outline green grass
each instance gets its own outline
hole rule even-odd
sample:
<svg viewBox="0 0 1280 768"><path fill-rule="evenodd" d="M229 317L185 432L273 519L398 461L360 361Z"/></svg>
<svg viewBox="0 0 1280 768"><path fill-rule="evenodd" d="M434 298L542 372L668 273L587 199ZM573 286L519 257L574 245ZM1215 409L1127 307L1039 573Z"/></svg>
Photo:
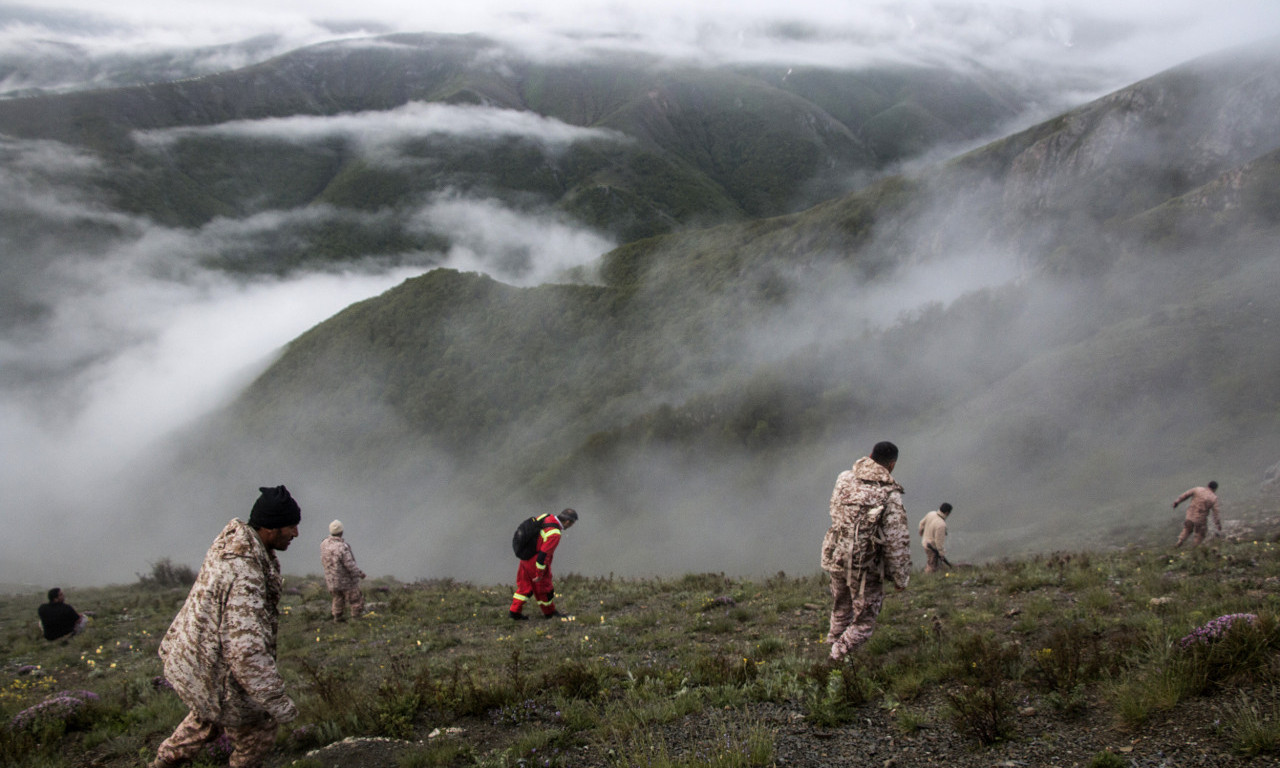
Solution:
<svg viewBox="0 0 1280 768"><path fill-rule="evenodd" d="M902 734L945 732L971 749L988 743L1036 738L1048 728L1093 721L1139 734L1179 709L1219 701L1221 749L1240 755L1277 755L1275 688L1280 679L1279 596L1258 587L1280 579L1280 554L1268 544L1224 542L1192 553L1164 551L1078 554L1064 561L1003 562L914 580L910 590L889 595L873 640L840 666L826 663L827 594L822 578L777 576L756 582L703 573L664 579L593 579L570 575L558 583L564 610L582 609L572 620L515 625L504 617L507 588L442 581L403 583L381 578L369 583L367 616L341 625L326 620L328 597L317 577L290 577L282 608L279 661L301 717L280 730L276 764L308 765L307 752L352 736L402 740L397 766L550 765L719 767L769 765L777 753L773 735L781 722L818 732L858 727L871 718ZM0 760L6 765L57 768L82 764L85 755L106 768L145 760L187 711L179 699L153 681L161 673L157 645L186 590L129 585L73 590L76 606L96 613L88 634L62 642L44 642L34 618L39 595L0 596L0 642L7 651L0 686L0 723L64 690L90 690L100 699L75 718L26 729L0 728ZM1183 637L1220 615L1245 612L1258 616L1210 645L1184 647ZM1017 713L1029 703L1052 719L1027 730ZM1101 739L1091 755L1111 746Z"/></svg>

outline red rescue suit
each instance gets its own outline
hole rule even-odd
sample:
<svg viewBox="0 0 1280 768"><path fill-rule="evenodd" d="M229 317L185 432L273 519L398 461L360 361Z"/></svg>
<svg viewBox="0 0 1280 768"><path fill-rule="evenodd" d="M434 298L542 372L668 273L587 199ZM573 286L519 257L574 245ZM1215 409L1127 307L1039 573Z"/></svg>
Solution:
<svg viewBox="0 0 1280 768"><path fill-rule="evenodd" d="M510 609L512 613L519 614L530 597L534 597L543 615L548 616L556 614L551 566L554 552L560 541L563 528L562 524L556 516L549 513L538 518L541 527L536 553L533 557L520 561L517 576L516 589Z"/></svg>

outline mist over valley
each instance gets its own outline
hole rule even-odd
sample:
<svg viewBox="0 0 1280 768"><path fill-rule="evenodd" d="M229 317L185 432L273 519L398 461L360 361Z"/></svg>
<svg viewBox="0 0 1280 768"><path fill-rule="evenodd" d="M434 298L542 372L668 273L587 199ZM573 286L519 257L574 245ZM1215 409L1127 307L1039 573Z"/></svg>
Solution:
<svg viewBox="0 0 1280 768"><path fill-rule="evenodd" d="M709 571L754 575L815 570L833 479L881 438L896 441L911 521L946 500L956 506L950 552L972 562L1020 552L1122 544L1178 528L1168 503L1187 487L1218 479L1225 506L1275 504L1255 491L1280 452L1275 322L1280 321L1280 70L1274 14L1240 3L1193 37L1186 8L1174 7L1164 40L1198 41L1174 61L1137 17L1085 5L1039 13L918 4L908 39L877 14L821 28L803 5L790 20L751 9L742 46L708 22L700 55L594 29L574 48L556 28L495 22L476 35L334 19L286 34L101 52L82 35L52 55L46 41L15 44L21 9L10 10L0 53L0 394L5 522L0 584L126 581L162 557L195 564L226 518L246 515L259 485L286 483L303 506L302 546L284 556L285 571L316 571L312 548L330 519L342 518L365 571L407 578L508 579L510 528L525 515L573 506L584 515L557 561L575 573L637 575ZM1258 42L1217 37L1238 18L1252 18Z"/></svg>

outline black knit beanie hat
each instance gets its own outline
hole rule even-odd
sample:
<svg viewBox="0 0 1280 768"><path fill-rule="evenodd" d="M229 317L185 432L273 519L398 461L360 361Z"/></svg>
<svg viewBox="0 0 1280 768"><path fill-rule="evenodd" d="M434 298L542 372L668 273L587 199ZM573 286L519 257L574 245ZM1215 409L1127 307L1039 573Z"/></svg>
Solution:
<svg viewBox="0 0 1280 768"><path fill-rule="evenodd" d="M300 521L300 508L284 485L273 487L260 487L261 495L254 504L249 519L249 523L253 528L275 529L284 528L297 525Z"/></svg>

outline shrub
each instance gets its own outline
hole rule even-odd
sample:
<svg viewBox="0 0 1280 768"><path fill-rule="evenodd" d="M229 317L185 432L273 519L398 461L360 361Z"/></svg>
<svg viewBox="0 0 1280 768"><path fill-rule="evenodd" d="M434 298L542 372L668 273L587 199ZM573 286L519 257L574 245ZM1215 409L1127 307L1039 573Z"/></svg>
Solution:
<svg viewBox="0 0 1280 768"><path fill-rule="evenodd" d="M1069 694L1097 672L1097 638L1077 621L1066 626L1057 628L1050 633L1042 648L1032 653L1032 660L1038 672L1041 684L1049 691L1061 694Z"/></svg>
<svg viewBox="0 0 1280 768"><path fill-rule="evenodd" d="M1193 630L1180 640L1180 646L1185 649L1210 645L1227 637L1238 623L1252 626L1256 625L1258 618L1256 614L1248 613L1235 613L1221 616Z"/></svg>
<svg viewBox="0 0 1280 768"><path fill-rule="evenodd" d="M851 722L856 716L858 708L869 700L869 685L854 664L848 662L838 667L823 662L816 665L807 675L810 681L805 693L805 720L815 725L826 727L832 727Z"/></svg>
<svg viewBox="0 0 1280 768"><path fill-rule="evenodd" d="M1014 708L1003 686L985 687L963 685L947 691L950 717L956 731L972 737L985 747L1008 738L1012 733L1012 717Z"/></svg>
<svg viewBox="0 0 1280 768"><path fill-rule="evenodd" d="M91 722L91 707L99 701L97 694L84 690L69 690L59 692L46 697L42 702L19 712L12 719L10 725L14 731L22 731L35 734L42 738L59 736L66 731L86 728Z"/></svg>
<svg viewBox="0 0 1280 768"><path fill-rule="evenodd" d="M969 735L983 745L989 745L1007 738L1012 732L1012 718L1015 708L1010 696L1011 681L1018 676L1020 655L1017 647L1010 644L1001 644L985 635L973 634L961 639L956 646L953 668L959 683L946 692L952 722L958 732Z"/></svg>
<svg viewBox="0 0 1280 768"><path fill-rule="evenodd" d="M1121 756L1109 751L1103 751L1094 755L1090 760L1088 764L1089 768L1127 768L1128 764Z"/></svg>
<svg viewBox="0 0 1280 768"><path fill-rule="evenodd" d="M754 679L757 673L756 666L749 659L717 653L713 655L699 655L695 660L690 671L690 680L694 685L703 686L742 686Z"/></svg>
<svg viewBox="0 0 1280 768"><path fill-rule="evenodd" d="M563 695L570 698L591 699L601 691L601 681L595 671L582 662L574 660L562 662L549 672L543 674L540 690L557 690Z"/></svg>
<svg viewBox="0 0 1280 768"><path fill-rule="evenodd" d="M473 673L459 662L454 665L451 677L444 683L438 695L441 704L451 709L458 716L472 716L481 715L516 701L521 697L524 687L521 680L509 679L486 685L482 682L477 682ZM518 651L513 655L518 657Z"/></svg>
<svg viewBox="0 0 1280 768"><path fill-rule="evenodd" d="M1230 614L1219 617L1194 630L1178 642L1185 656L1181 661L1192 693L1199 693L1210 687L1244 676L1251 676L1263 668L1270 654L1280 643L1280 637L1274 619L1261 619L1253 614Z"/></svg>
<svg viewBox="0 0 1280 768"><path fill-rule="evenodd" d="M197 575L190 566L175 564L168 558L164 558L151 564L151 574L137 574L141 586L152 588L190 587L194 582Z"/></svg>
<svg viewBox="0 0 1280 768"><path fill-rule="evenodd" d="M1239 703L1229 708L1224 718L1224 724L1233 741L1233 747L1238 753L1250 757L1255 757L1262 754L1280 752L1280 719L1274 705L1267 710L1260 707L1258 703L1250 700L1247 695L1242 694Z"/></svg>

